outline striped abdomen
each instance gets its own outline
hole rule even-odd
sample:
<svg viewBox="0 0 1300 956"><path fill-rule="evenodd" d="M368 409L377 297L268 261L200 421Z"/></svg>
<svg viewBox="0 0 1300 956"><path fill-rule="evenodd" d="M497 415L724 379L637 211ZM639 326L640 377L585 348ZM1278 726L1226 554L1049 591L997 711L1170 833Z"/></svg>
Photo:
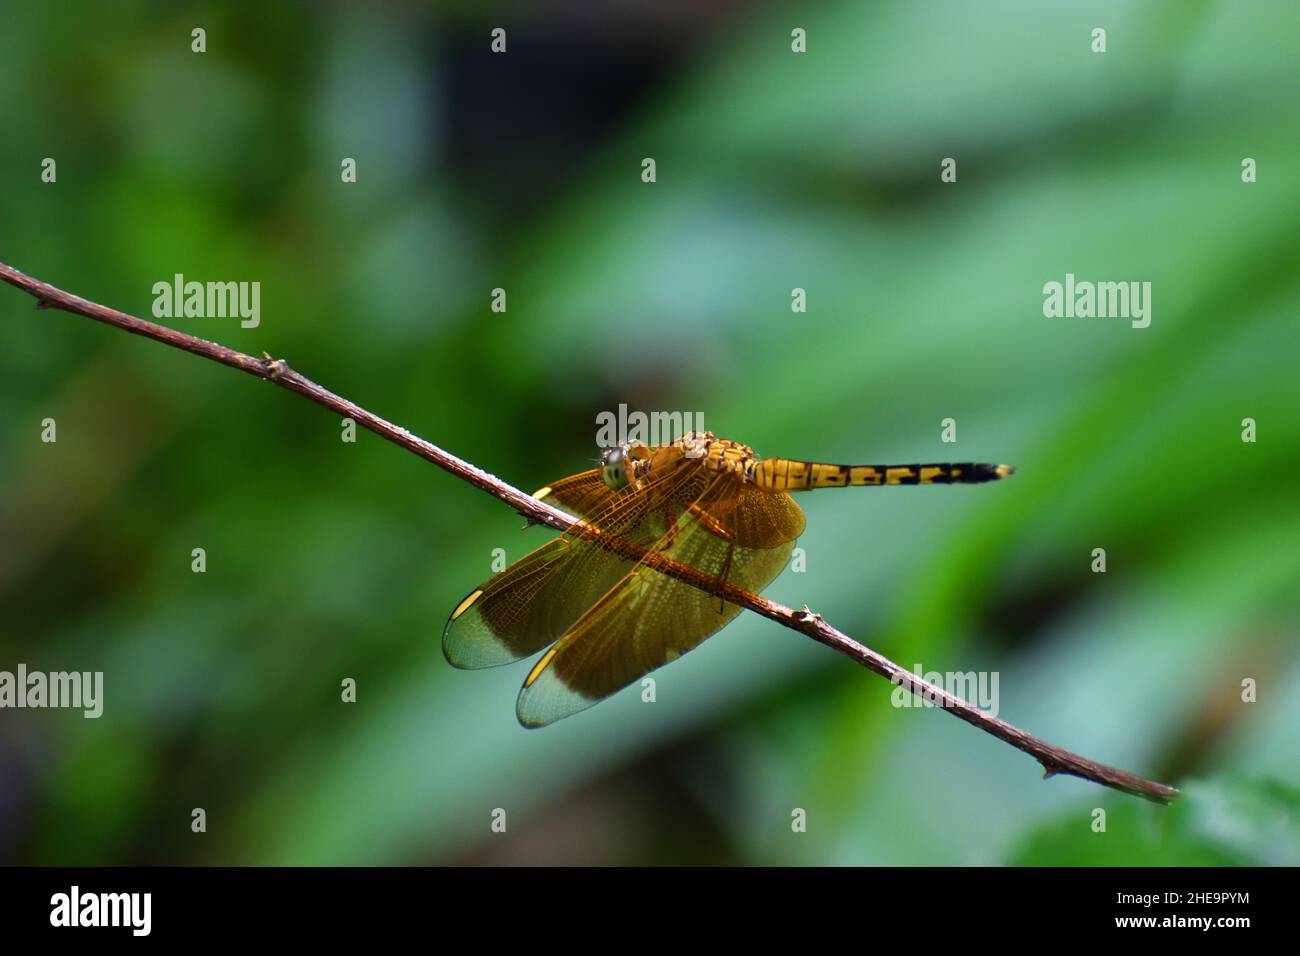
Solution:
<svg viewBox="0 0 1300 956"><path fill-rule="evenodd" d="M864 465L854 466L807 462L780 458L769 458L747 462L746 478L761 489L774 492L791 492L827 487L928 484L981 483L1006 477L1015 471L1010 466L981 463L955 463L892 465Z"/></svg>

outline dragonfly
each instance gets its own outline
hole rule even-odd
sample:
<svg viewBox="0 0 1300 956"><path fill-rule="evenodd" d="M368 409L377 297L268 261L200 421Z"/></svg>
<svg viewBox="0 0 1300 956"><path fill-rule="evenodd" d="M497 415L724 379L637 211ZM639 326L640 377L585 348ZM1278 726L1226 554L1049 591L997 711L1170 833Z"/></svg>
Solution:
<svg viewBox="0 0 1300 956"><path fill-rule="evenodd" d="M534 494L581 520L573 528L522 557L472 591L453 609L442 636L443 655L456 668L473 669L503 665L545 651L527 674L517 700L517 719L526 728L542 727L586 709L690 651L734 619L741 607L655 569L643 556L655 553L692 567L716 581L759 594L783 570L806 521L791 493L830 487L983 483L1008 477L1015 469L1006 465L979 463L888 465L837 465L782 458L758 458L749 446L695 430L658 447L630 441L603 450L598 467L555 481ZM601 544L611 535L638 546L639 558Z"/></svg>

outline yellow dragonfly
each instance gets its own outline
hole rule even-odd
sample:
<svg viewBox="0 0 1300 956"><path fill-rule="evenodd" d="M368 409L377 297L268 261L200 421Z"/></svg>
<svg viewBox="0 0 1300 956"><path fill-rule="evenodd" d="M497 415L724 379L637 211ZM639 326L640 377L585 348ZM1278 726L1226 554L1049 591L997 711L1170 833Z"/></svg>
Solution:
<svg viewBox="0 0 1300 956"><path fill-rule="evenodd" d="M613 535L698 570L719 581L757 594L782 571L805 524L804 515L789 493L825 487L981 483L1010 476L1012 467L980 463L846 466L777 458L757 458L749 446L693 431L661 447L628 442L603 451L599 467L558 480L534 494L583 520L581 524L524 556L474 590L455 607L443 633L443 653L454 667L472 669L510 663L546 649L525 679L517 701L517 718L524 727L540 727L585 709L699 645L736 616L740 608L592 541L594 533Z"/></svg>

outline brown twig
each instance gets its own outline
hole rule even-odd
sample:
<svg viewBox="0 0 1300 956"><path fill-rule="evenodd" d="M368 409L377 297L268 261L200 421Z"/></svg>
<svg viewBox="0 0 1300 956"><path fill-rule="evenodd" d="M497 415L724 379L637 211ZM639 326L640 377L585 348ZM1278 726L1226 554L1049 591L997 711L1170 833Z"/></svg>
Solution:
<svg viewBox="0 0 1300 956"><path fill-rule="evenodd" d="M601 546L635 560L643 560L661 572L781 624L839 652L894 683L935 702L968 723L1036 758L1048 777L1057 774L1071 775L1160 803L1170 803L1178 794L1177 789L1101 764L1047 743L927 682L829 625L806 607L801 612L710 577L692 567L671 560L615 536L592 531ZM0 279L35 297L38 308L53 308L81 315L227 365L290 390L356 423L503 501L530 521L565 533L582 522L522 492L499 479L324 388L290 368L283 360L255 357L112 309L75 296L0 263Z"/></svg>

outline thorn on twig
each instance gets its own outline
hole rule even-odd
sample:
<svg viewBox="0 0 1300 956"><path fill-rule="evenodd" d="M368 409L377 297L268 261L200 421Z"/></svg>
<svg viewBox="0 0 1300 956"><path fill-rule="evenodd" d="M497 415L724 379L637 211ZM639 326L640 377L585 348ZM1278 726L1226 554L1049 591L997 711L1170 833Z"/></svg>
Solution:
<svg viewBox="0 0 1300 956"><path fill-rule="evenodd" d="M823 620L822 616L816 612L812 612L809 606L805 603L803 610L798 619L802 623L812 623L819 622Z"/></svg>
<svg viewBox="0 0 1300 956"><path fill-rule="evenodd" d="M270 354L264 351L263 354L264 359L263 363L268 379L273 381L281 377L284 373L288 371L289 367L286 361L282 359L273 359Z"/></svg>
<svg viewBox="0 0 1300 956"><path fill-rule="evenodd" d="M1058 774L1059 771L1053 768L1046 766L1044 766L1043 780L1050 779Z"/></svg>
<svg viewBox="0 0 1300 956"><path fill-rule="evenodd" d="M531 527L536 526L543 526L553 528L557 530L562 530L555 525L550 519L539 519L521 510L517 512L524 518L524 523L519 530L526 530Z"/></svg>
<svg viewBox="0 0 1300 956"><path fill-rule="evenodd" d="M38 297L35 304L35 310L44 310L52 307L50 303L46 300Z"/></svg>

